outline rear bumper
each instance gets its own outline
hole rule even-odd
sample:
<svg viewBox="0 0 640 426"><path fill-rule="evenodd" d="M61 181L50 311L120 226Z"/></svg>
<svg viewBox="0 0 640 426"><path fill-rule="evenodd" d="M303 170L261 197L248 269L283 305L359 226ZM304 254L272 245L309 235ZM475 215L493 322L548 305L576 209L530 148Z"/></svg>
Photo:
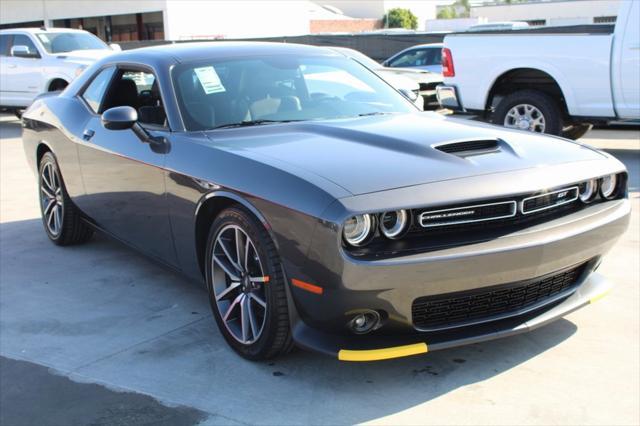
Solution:
<svg viewBox="0 0 640 426"><path fill-rule="evenodd" d="M450 331L446 333L421 333L412 335L367 337L363 336L342 336L329 334L312 328L300 321L293 330L293 338L299 346L335 357L343 361L374 361L414 355L506 337L530 331L547 324L600 299L608 293L612 286L602 275L594 272L589 275L573 294L558 304L506 320Z"/></svg>
<svg viewBox="0 0 640 426"><path fill-rule="evenodd" d="M436 96L439 104L444 108L450 109L456 111L464 112L464 109L461 103L455 86L441 85L436 87Z"/></svg>

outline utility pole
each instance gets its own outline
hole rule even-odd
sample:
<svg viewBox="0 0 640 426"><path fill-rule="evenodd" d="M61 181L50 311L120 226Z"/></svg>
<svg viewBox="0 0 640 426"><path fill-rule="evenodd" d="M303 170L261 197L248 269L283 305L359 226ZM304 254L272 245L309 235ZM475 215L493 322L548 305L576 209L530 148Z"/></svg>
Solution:
<svg viewBox="0 0 640 426"><path fill-rule="evenodd" d="M46 0L42 0L42 16L43 24L45 28L53 27L53 21L49 19L47 15Z"/></svg>

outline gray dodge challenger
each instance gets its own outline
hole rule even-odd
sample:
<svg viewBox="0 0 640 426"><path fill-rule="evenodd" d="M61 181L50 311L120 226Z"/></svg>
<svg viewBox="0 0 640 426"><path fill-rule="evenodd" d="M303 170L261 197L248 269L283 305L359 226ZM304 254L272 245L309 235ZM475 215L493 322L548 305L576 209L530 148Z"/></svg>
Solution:
<svg viewBox="0 0 640 426"><path fill-rule="evenodd" d="M412 103L360 63L324 48L286 44L221 42L172 45L117 53L92 65L62 92L42 95L22 116L25 154L37 175L44 230L52 242L62 246L87 242L97 229L206 285L214 318L227 343L242 356L254 360L270 359L298 346L350 361L369 361L405 356L522 333L553 321L605 295L611 285L596 271L603 257L628 226L630 211L625 167L610 155L580 143L420 112Z"/></svg>

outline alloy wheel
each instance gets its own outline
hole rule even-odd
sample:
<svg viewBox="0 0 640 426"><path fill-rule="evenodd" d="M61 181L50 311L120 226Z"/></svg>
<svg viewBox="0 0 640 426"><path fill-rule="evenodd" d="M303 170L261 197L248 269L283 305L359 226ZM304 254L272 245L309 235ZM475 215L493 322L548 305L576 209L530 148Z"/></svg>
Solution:
<svg viewBox="0 0 640 426"><path fill-rule="evenodd" d="M531 131L533 132L544 133L546 125L544 116L540 110L533 105L527 104L519 104L512 107L507 113L503 123L505 127Z"/></svg>
<svg viewBox="0 0 640 426"><path fill-rule="evenodd" d="M43 219L48 231L54 238L60 235L63 226L64 208L64 201L61 182L56 166L52 161L47 161L41 169L40 180L40 197Z"/></svg>
<svg viewBox="0 0 640 426"><path fill-rule="evenodd" d="M227 225L218 232L212 252L211 267L213 286L213 294L218 311L226 328L236 341L242 344L247 345L254 343L260 338L267 318L267 296L265 287L269 280L265 273L254 243L245 231L237 225Z"/></svg>

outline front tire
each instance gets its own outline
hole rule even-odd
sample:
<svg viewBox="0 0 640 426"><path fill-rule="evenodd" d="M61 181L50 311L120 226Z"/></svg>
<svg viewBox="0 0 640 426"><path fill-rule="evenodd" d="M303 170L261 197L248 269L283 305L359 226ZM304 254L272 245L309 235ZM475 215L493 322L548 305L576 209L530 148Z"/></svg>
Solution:
<svg viewBox="0 0 640 426"><path fill-rule="evenodd" d="M83 243L89 240L93 234L93 230L83 222L79 213L73 204L66 190L59 167L54 155L50 152L46 152L40 160L39 167L38 190L43 224L48 237L53 243L63 246Z"/></svg>
<svg viewBox="0 0 640 426"><path fill-rule="evenodd" d="M274 243L263 225L244 209L238 208L230 208L223 211L215 220L210 230L207 244L206 261L206 279L212 311L220 330L228 344L240 355L250 360L266 360L287 352L291 349L292 344L285 286L284 270Z"/></svg>
<svg viewBox="0 0 640 426"><path fill-rule="evenodd" d="M509 128L556 135L562 135L563 125L562 113L556 101L551 97L545 93L535 90L519 90L503 98L498 105L493 115L493 123L502 125Z"/></svg>

